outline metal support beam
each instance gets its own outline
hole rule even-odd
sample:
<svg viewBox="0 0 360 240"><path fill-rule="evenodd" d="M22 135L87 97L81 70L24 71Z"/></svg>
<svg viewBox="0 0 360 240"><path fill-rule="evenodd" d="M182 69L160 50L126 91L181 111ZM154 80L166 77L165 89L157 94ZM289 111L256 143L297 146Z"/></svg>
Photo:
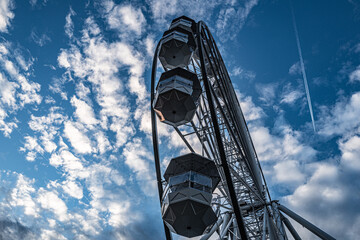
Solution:
<svg viewBox="0 0 360 240"><path fill-rule="evenodd" d="M262 236L262 240L266 240L267 238L266 239L267 231L267 208L265 205L263 212L264 212L263 215L263 225Z"/></svg>
<svg viewBox="0 0 360 240"><path fill-rule="evenodd" d="M152 105L155 95L155 85L156 75L157 61L159 48L161 44L161 40L157 46L155 52L153 60L151 79L151 102L150 106L151 110L152 132L153 147L154 153L154 157L156 172L157 181L159 198L160 202L160 207L162 204L163 188L162 183L162 179L160 165L158 142L157 128L155 112L153 108L152 109ZM169 229L164 222L164 228L165 232L166 240L171 240L171 234Z"/></svg>
<svg viewBox="0 0 360 240"><path fill-rule="evenodd" d="M266 218L267 226L269 233L269 239L272 240L278 240L277 237L275 229L274 224L271 217L270 217L268 212L267 211Z"/></svg>
<svg viewBox="0 0 360 240"><path fill-rule="evenodd" d="M335 238L334 238L319 228L309 222L300 216L295 213L284 206L278 203L277 202L278 206L279 210L280 210L293 219L306 228L317 236L324 240L335 240Z"/></svg>
<svg viewBox="0 0 360 240"><path fill-rule="evenodd" d="M223 239L224 237L228 232L228 230L230 226L232 223L234 217L235 216L231 214L230 216L229 214L229 219L227 223L226 222L226 225L224 221L223 227L220 233L220 239Z"/></svg>
<svg viewBox="0 0 360 240"><path fill-rule="evenodd" d="M273 215L276 226L277 231L278 231L277 235L278 235L279 240L287 240L287 238L285 230L283 224L281 220L280 212L277 206L276 202L272 202Z"/></svg>
<svg viewBox="0 0 360 240"><path fill-rule="evenodd" d="M213 100L213 97L210 88L210 84L209 84L205 67L205 62L203 54L203 46L201 38L202 22L200 21L197 26L198 42L198 48L201 65L201 71L208 101L211 117L213 122L213 126L219 151L219 156L226 180L231 201L232 206L234 211L242 240L247 240L248 238L245 227L245 225L238 203L236 194L232 180L231 175L227 161L223 143L221 135L218 121Z"/></svg>
<svg viewBox="0 0 360 240"><path fill-rule="evenodd" d="M185 144L192 153L196 153L195 152L194 150L186 139L182 134L178 128L174 126L175 131L176 131Z"/></svg>
<svg viewBox="0 0 360 240"><path fill-rule="evenodd" d="M301 240L300 236L298 234L288 219L280 213L282 220L291 234L295 240Z"/></svg>

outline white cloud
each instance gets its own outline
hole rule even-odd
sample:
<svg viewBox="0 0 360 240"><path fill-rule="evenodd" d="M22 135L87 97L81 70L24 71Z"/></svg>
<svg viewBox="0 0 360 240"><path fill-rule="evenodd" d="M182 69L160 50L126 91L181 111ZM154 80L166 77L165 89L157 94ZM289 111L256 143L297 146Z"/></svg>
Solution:
<svg viewBox="0 0 360 240"><path fill-rule="evenodd" d="M231 39L233 39L245 24L248 17L251 11L257 4L259 0L248 0L237 4L232 4L221 9L218 18L216 22L216 33L219 38L224 41Z"/></svg>
<svg viewBox="0 0 360 240"><path fill-rule="evenodd" d="M127 35L130 33L134 33L139 36L144 30L145 24L146 26L146 21L144 16L140 8L135 8L131 5L117 5L106 3L106 6L113 5L113 8L107 13L106 18L110 28L115 29L121 33Z"/></svg>
<svg viewBox="0 0 360 240"><path fill-rule="evenodd" d="M64 192L68 194L72 197L79 199L82 199L83 197L83 189L81 185L76 183L75 181L68 180L64 182L63 181L62 185Z"/></svg>
<svg viewBox="0 0 360 240"><path fill-rule="evenodd" d="M19 72L19 69L13 61L9 60L7 56L1 56L0 59L1 64L3 65L7 72L13 79L17 81L20 87L21 91L18 92L17 95L20 99L20 105L23 106L26 104L31 104L35 103L40 104L42 99L42 97L37 93L39 92L41 87L39 83L33 82L28 81L24 76L24 75Z"/></svg>
<svg viewBox="0 0 360 240"><path fill-rule="evenodd" d="M93 149L91 141L87 136L85 132L76 127L75 124L67 120L64 124L64 136L69 139L69 140L71 144L78 153L87 154L93 152Z"/></svg>
<svg viewBox="0 0 360 240"><path fill-rule="evenodd" d="M30 36L35 43L41 47L45 45L49 42L51 41L51 39L48 35L44 33L39 36L34 29L31 32Z"/></svg>
<svg viewBox="0 0 360 240"><path fill-rule="evenodd" d="M40 238L44 240L51 240L55 239L60 240L64 240L68 239L66 238L61 234L54 230L42 229L41 232Z"/></svg>
<svg viewBox="0 0 360 240"><path fill-rule="evenodd" d="M27 80L24 76L28 76L32 62L31 58L28 60L24 60L20 50L12 47L10 43L4 41L0 43L0 65L3 69L2 73L0 73L0 131L3 132L5 136L9 137L13 129L17 127L17 121L15 117L16 112L21 109L27 104L34 104L39 105L43 99L39 93L40 89L40 84L33 82Z"/></svg>
<svg viewBox="0 0 360 240"><path fill-rule="evenodd" d="M65 31L65 33L71 40L73 36L74 25L73 22L71 18L72 16L76 15L76 14L70 6L69 12L66 17L66 22L64 27Z"/></svg>
<svg viewBox="0 0 360 240"><path fill-rule="evenodd" d="M8 116L5 111L5 110L0 107L0 131L2 131L4 135L4 136L9 137L13 129L17 127L17 126L16 122L10 122L7 120L5 120Z"/></svg>
<svg viewBox="0 0 360 240"><path fill-rule="evenodd" d="M18 110L22 109L27 104L34 104L39 105L43 99L39 93L40 89L40 84L26 80L25 76L29 75L29 69L32 63L31 57L27 62L23 57L19 49L14 49L10 43L6 42L0 42L0 65L3 69L3 71L0 75L0 129L4 134L5 136L9 137L13 129L17 127L17 121L14 116Z"/></svg>
<svg viewBox="0 0 360 240"><path fill-rule="evenodd" d="M238 66L234 68L230 73L231 76L238 77L241 79L249 80L249 81L253 80L256 76L257 75L253 72L248 70L246 70L239 66Z"/></svg>
<svg viewBox="0 0 360 240"><path fill-rule="evenodd" d="M102 154L109 150L113 149L113 148L110 143L104 132L98 131L95 135L95 136L97 143L97 147L100 154Z"/></svg>
<svg viewBox="0 0 360 240"><path fill-rule="evenodd" d="M305 179L305 175L300 171L299 162L298 162L294 160L288 160L286 161L280 162L276 164L275 164L274 168L275 172L275 177L276 181L283 183L290 183L288 184L297 183L302 183Z"/></svg>
<svg viewBox="0 0 360 240"><path fill-rule="evenodd" d="M94 220L90 225L85 224L84 227L96 229L96 218L101 219L97 212L104 212L108 213L106 220L106 223L114 227L121 227L126 226L139 218L137 211L132 211L132 205L129 198L128 193L124 191L119 187L125 184L125 180L119 173L119 172L107 166L99 164L94 164L88 169L89 175L86 179L86 183L89 191L92 198L90 202L92 208L89 212Z"/></svg>
<svg viewBox="0 0 360 240"><path fill-rule="evenodd" d="M81 179L86 177L90 174L89 173L85 168L83 164L83 161L72 154L72 153L65 149L61 149L58 153L53 153L50 158L49 161L50 164L55 167L63 167L63 171L73 178L79 178Z"/></svg>
<svg viewBox="0 0 360 240"><path fill-rule="evenodd" d="M358 135L354 135L356 136L353 136L348 139L341 139L339 142L339 147L342 153L341 159L342 165L349 169L356 171L360 171L360 138Z"/></svg>
<svg viewBox="0 0 360 240"><path fill-rule="evenodd" d="M18 173L17 177L16 186L11 190L10 195L10 205L13 207L17 207L19 206L24 208L23 213L24 211L24 214L29 216L38 217L39 215L39 210L33 198L34 193L36 192L34 186L33 188L34 180L29 179L23 175Z"/></svg>
<svg viewBox="0 0 360 240"><path fill-rule="evenodd" d="M316 169L314 173L307 183L298 187L293 194L286 197L286 201L290 203L292 206L297 208L301 206L304 207L308 204L319 202L326 202L334 204L342 202L345 198L344 193L340 186L336 186L338 178L339 173L337 167L329 164L324 163L322 164L313 165ZM313 206L308 206L308 208L313 208Z"/></svg>
<svg viewBox="0 0 360 240"><path fill-rule="evenodd" d="M26 142L25 143L23 148L20 148L20 150L25 151L27 150L28 152L26 158L29 161L34 161L37 155L37 153L43 154L44 153L44 149L40 146L36 138L29 136L25 136L24 138Z"/></svg>
<svg viewBox="0 0 360 240"><path fill-rule="evenodd" d="M29 3L33 6L35 6L37 4L37 0L29 0Z"/></svg>
<svg viewBox="0 0 360 240"><path fill-rule="evenodd" d="M64 84L66 81L66 79L62 78L55 78L57 77L53 78L51 84L49 85L49 89L52 93L56 93L60 94L61 98L64 100L68 100L67 92L65 92L64 85Z"/></svg>
<svg viewBox="0 0 360 240"><path fill-rule="evenodd" d="M358 66L357 69L350 73L349 77L350 81L351 82L360 81L360 66Z"/></svg>
<svg viewBox="0 0 360 240"><path fill-rule="evenodd" d="M216 7L221 6L224 8L230 8L234 7L238 10L238 14L234 20L242 27L243 22L247 11L252 2L257 2L252 0L251 1L247 1L243 4L233 4L227 0L217 1L212 1L174 0L147 0L147 5L148 4L151 11L152 17L156 24L151 27L161 29L166 29L174 18L184 15L189 17L197 21L202 20L206 22L209 21L218 19L221 20L221 15L220 17ZM238 32L239 29L234 27L235 32ZM222 36L218 34L218 37L222 37ZM237 24L233 24L237 26Z"/></svg>
<svg viewBox="0 0 360 240"><path fill-rule="evenodd" d="M236 93L238 97L241 109L245 117L246 121L251 121L260 119L266 116L263 110L259 107L254 104L251 97L250 96L244 97L239 91L235 90Z"/></svg>
<svg viewBox="0 0 360 240"><path fill-rule="evenodd" d="M360 43L359 43L357 44L356 44L355 48L354 52L355 50L355 53L359 53L360 51Z"/></svg>
<svg viewBox="0 0 360 240"><path fill-rule="evenodd" d="M76 85L76 93L79 98L83 100L88 99L88 95L90 94L90 90L89 87L85 86L86 85L82 82L80 82L80 83Z"/></svg>
<svg viewBox="0 0 360 240"><path fill-rule="evenodd" d="M123 155L125 158L125 163L132 171L136 173L136 176L139 183L145 194L149 195L153 195L155 191L156 187L155 175L151 170L150 163L152 163L150 159L152 158L152 153L146 148L144 144L140 138L134 138L132 142L128 142L125 147L123 151Z"/></svg>
<svg viewBox="0 0 360 240"><path fill-rule="evenodd" d="M359 185L355 183L359 181L360 163L360 144L359 129L354 133L346 132L337 142L341 155L336 157L336 163L331 159L324 161L307 164L307 168L311 170L311 174L306 183L301 185L291 194L284 198L285 203L291 208L336 238L347 239L352 239L360 233L355 226L360 218L360 212L356 210L360 199L358 195L353 193L359 192ZM313 238L304 231L301 226L296 229L307 238Z"/></svg>
<svg viewBox="0 0 360 240"><path fill-rule="evenodd" d="M160 23L164 24L164 23L168 24L169 22L167 18L170 16L176 15L177 11L179 10L178 1L179 0L150 0L152 1L148 1L148 5L150 6L153 17L158 23ZM202 8L197 8L200 9Z"/></svg>
<svg viewBox="0 0 360 240"><path fill-rule="evenodd" d="M349 99L342 98L330 109L326 107L323 107L323 110L319 118L318 124L319 128L319 134L326 136L331 136L342 135L350 132L357 128L360 124L359 120L360 118L360 104L359 106L360 98L360 92L355 92L357 93L352 94Z"/></svg>
<svg viewBox="0 0 360 240"><path fill-rule="evenodd" d="M151 9L152 17L155 20L156 24L154 27L158 27L159 29L163 29L169 26L170 21L173 19L180 16L185 15L196 20L207 20L213 18L213 12L216 6L220 5L222 3L219 1L201 1L181 0L183 1L175 0L147 0L147 3Z"/></svg>
<svg viewBox="0 0 360 240"><path fill-rule="evenodd" d="M355 210L359 200L359 196L354 196L354 192L359 191L358 186L352 185L353 181L358 181L357 175L353 175L349 172L340 170L338 166L324 162L312 164L311 168L316 170L306 183L300 186L290 195L284 198L284 204L314 224L333 236L338 239L353 239L359 232L354 230L355 222L360 216L359 212ZM315 235L310 235L300 225L295 225L300 234L304 237L302 238L313 239Z"/></svg>
<svg viewBox="0 0 360 240"><path fill-rule="evenodd" d="M59 108L57 107L51 107L49 112L47 116L42 116L38 117L33 115L31 115L31 119L28 123L30 129L37 133L41 133L39 138L43 147L45 151L50 153L56 150L57 146L55 142L54 141L55 137L59 135L59 130L63 122L66 118L66 116L64 116L60 113L59 112Z"/></svg>
<svg viewBox="0 0 360 240"><path fill-rule="evenodd" d="M7 32L7 30L10 24L10 21L14 18L15 14L11 11L14 9L14 2L11 0L2 0L0 6L0 31L3 32Z"/></svg>
<svg viewBox="0 0 360 240"><path fill-rule="evenodd" d="M95 116L94 112L91 106L89 105L84 101L80 100L74 96L71 99L71 103L76 109L75 114L81 122L87 125L91 125L90 126L98 123L98 121Z"/></svg>
<svg viewBox="0 0 360 240"><path fill-rule="evenodd" d="M271 105L273 102L276 96L276 91L278 87L278 84L276 83L270 83L268 84L258 84L255 86L256 90L259 94L259 99L265 103L267 105Z"/></svg>
<svg viewBox="0 0 360 240"><path fill-rule="evenodd" d="M15 99L16 88L18 88L19 87L17 83L13 82L9 82L5 76L1 73L0 74L0 87L1 85L0 94L0 101L3 102L1 103L10 107L16 107L16 97Z"/></svg>
<svg viewBox="0 0 360 240"><path fill-rule="evenodd" d="M148 35L145 40L146 54L147 52L148 56L152 58L153 57L156 45L154 44L156 44L154 39L152 35Z"/></svg>
<svg viewBox="0 0 360 240"><path fill-rule="evenodd" d="M69 217L67 213L67 207L64 201L58 197L58 193L57 193L53 191L49 191L42 188L40 188L38 192L39 196L38 196L37 200L43 209L46 209L54 213L58 220L61 221L66 221L70 218Z"/></svg>
<svg viewBox="0 0 360 240"><path fill-rule="evenodd" d="M301 67L300 62L297 62L293 64L289 69L289 74L292 75L300 75L301 73Z"/></svg>
<svg viewBox="0 0 360 240"><path fill-rule="evenodd" d="M130 202L126 201L118 202L114 201L109 203L109 209L111 213L109 220L109 224L112 226L116 227L121 226L125 226L129 224L130 222L128 217L128 214L132 214L129 211L131 205Z"/></svg>
<svg viewBox="0 0 360 240"><path fill-rule="evenodd" d="M99 119L101 123L101 127L106 130L110 130L116 133L116 146L121 147L133 135L135 130L133 125L130 121L131 115L131 106L129 106L128 100L123 91L123 79L119 79L118 74L119 70L128 69L129 75L127 86L129 91L137 97L137 103L141 106L147 94L143 77L144 67L143 56L138 52L133 49L133 47L123 42L119 42L107 43L103 38L100 33L95 36L89 34L91 26L87 25L83 31L84 34L78 46L72 45L71 49L63 50L58 57L58 62L61 67L65 68L75 76L83 80L81 83L89 82L94 90L95 98L97 103L100 107L99 114ZM91 25L95 24L93 21Z"/></svg>
<svg viewBox="0 0 360 240"><path fill-rule="evenodd" d="M303 96L303 93L297 90L292 90L294 91L287 92L283 94L281 98L280 103L293 104L300 98Z"/></svg>

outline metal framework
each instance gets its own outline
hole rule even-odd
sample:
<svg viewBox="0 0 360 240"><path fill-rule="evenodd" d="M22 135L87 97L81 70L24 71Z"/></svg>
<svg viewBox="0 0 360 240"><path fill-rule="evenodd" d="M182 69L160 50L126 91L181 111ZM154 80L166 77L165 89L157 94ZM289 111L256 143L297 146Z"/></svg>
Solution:
<svg viewBox="0 0 360 240"><path fill-rule="evenodd" d="M218 218L217 222L208 228L200 239L205 240L211 237L219 239L265 239L284 240L288 239L284 224L295 239L301 239L289 221L282 213L293 219L308 229L322 239L335 239L329 235L280 204L272 200L243 114L237 97L219 50L208 28L204 22L200 21L196 25L196 30L195 34L197 49L186 69L197 74L202 86L202 92L197 110L191 122L174 128L190 152L195 152L214 161L222 180L213 194L212 206ZM164 181L161 174L157 126L155 111L151 107L151 113L154 155L159 196L161 205L166 192ZM151 79L151 103L155 97L155 87L158 56L162 41L159 41L154 55ZM164 223L165 235L167 240L171 239L172 233Z"/></svg>

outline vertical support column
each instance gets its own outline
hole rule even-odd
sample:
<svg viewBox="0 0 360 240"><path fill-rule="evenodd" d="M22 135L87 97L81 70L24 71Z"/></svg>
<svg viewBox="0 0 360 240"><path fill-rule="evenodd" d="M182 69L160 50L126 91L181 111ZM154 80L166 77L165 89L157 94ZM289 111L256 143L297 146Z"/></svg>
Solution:
<svg viewBox="0 0 360 240"><path fill-rule="evenodd" d="M267 219L268 221L267 217L268 218L267 214L267 210L266 206L264 206L263 215L263 225L262 236L262 240L266 240L267 238L266 239L267 231Z"/></svg>
<svg viewBox="0 0 360 240"><path fill-rule="evenodd" d="M223 169L226 180L227 185L234 213L236 217L238 228L239 226L240 235L242 240L247 240L248 238L244 222L237 199L229 168L227 161L223 143L221 135L218 121L213 100L209 82L207 76L205 67L205 63L203 53L203 45L201 40L202 22L200 21L197 26L198 42L199 58L200 56L202 78L205 88L209 106L212 121L218 147L220 157L221 165Z"/></svg>
<svg viewBox="0 0 360 240"><path fill-rule="evenodd" d="M162 204L162 202L163 190L161 173L160 164L159 152L158 143L157 128L155 112L152 106L153 101L155 96L155 84L156 76L157 60L159 48L161 44L161 42L159 42L156 48L154 55L152 67L151 82L151 102L150 106L151 110L152 134L154 157L156 172L157 181L159 198L160 202L160 207ZM171 234L169 229L163 221L166 240L171 240Z"/></svg>
<svg viewBox="0 0 360 240"><path fill-rule="evenodd" d="M274 224L274 222L273 222L271 217L270 217L268 212L267 211L266 216L267 227L269 231L269 236L270 240L278 240L275 229Z"/></svg>
<svg viewBox="0 0 360 240"><path fill-rule="evenodd" d="M288 219L280 213L282 220L285 224L287 228L292 235L295 240L301 240L300 236L298 234Z"/></svg>
<svg viewBox="0 0 360 240"><path fill-rule="evenodd" d="M278 205L279 210L280 210L293 219L306 228L317 236L324 240L335 240L335 238L334 238L314 225L309 222L300 216L295 213L284 206L277 203Z"/></svg>
<svg viewBox="0 0 360 240"><path fill-rule="evenodd" d="M285 230L283 225L281 219L280 213L278 208L276 202L272 202L272 206L274 219L276 226L276 227L278 234L277 233L279 240L287 240L287 238Z"/></svg>

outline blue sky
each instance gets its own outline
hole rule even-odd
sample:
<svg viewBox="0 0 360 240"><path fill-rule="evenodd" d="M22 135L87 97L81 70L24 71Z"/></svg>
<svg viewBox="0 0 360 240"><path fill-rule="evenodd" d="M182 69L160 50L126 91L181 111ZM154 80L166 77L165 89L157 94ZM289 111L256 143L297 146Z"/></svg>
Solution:
<svg viewBox="0 0 360 240"><path fill-rule="evenodd" d="M177 0L111 1L0 0L0 205L1 237L8 239L164 239L156 186L152 151L149 106L150 69L154 47L173 18L183 15L206 22L215 37L237 92L273 198L281 202L339 239L353 239L360 235L360 173L360 4L356 1L292 1L312 103L316 130L314 133L308 107L289 1L285 0L201 1ZM161 156L164 168L170 158L186 151L184 146L174 132L166 126L160 125ZM313 238L303 228L295 225L307 240Z"/></svg>

